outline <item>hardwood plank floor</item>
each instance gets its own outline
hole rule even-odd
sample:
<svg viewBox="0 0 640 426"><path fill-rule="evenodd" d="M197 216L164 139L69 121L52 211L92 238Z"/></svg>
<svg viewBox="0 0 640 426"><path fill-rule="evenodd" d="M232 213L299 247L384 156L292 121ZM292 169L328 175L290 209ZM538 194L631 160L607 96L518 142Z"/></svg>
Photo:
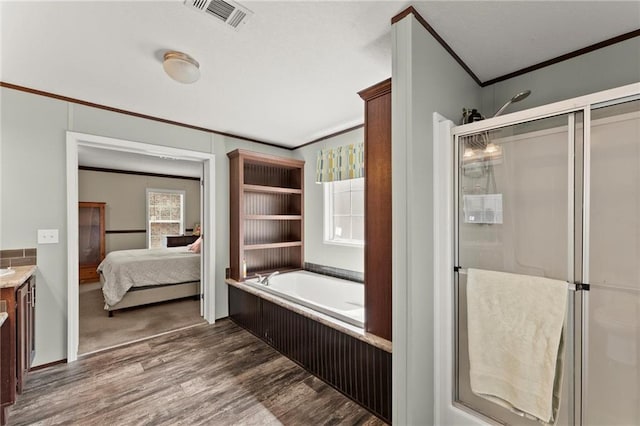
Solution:
<svg viewBox="0 0 640 426"><path fill-rule="evenodd" d="M87 356L72 364L65 364L30 373L23 393L9 411L9 425L52 424L105 425L268 425L381 425L386 424L352 401L226 318L213 325L203 325L108 351Z"/></svg>

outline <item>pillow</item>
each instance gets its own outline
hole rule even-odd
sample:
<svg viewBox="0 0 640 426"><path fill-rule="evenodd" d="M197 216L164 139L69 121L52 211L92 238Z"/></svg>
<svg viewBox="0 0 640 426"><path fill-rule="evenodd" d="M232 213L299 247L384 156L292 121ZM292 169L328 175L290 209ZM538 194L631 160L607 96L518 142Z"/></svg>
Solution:
<svg viewBox="0 0 640 426"><path fill-rule="evenodd" d="M187 246L188 250L195 253L200 253L201 249L201 247L202 237L199 237L195 242Z"/></svg>

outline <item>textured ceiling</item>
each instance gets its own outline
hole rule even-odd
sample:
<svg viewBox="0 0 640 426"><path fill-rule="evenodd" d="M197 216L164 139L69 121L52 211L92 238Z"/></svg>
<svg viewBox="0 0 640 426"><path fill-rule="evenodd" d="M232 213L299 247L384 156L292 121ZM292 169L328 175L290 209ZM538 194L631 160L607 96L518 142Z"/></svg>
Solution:
<svg viewBox="0 0 640 426"><path fill-rule="evenodd" d="M1 24L0 79L5 82L118 108L287 146L295 146L363 122L363 104L356 92L391 76L390 18L412 4L481 79L485 81L635 29L640 28L640 2L481 2L324 1L240 2L255 13L238 32L208 16L188 9L180 0L170 1L114 2L84 1L62 2L0 2ZM162 52L171 49L183 51L195 57L201 64L201 79L193 85L183 85L170 80L161 69Z"/></svg>

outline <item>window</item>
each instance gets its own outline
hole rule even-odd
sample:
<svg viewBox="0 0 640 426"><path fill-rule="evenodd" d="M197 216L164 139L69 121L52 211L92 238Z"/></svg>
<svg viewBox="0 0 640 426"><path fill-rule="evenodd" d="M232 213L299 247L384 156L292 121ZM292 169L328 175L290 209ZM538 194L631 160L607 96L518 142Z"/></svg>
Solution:
<svg viewBox="0 0 640 426"><path fill-rule="evenodd" d="M364 178L358 178L356 179L344 180L324 183L325 189L324 239L325 243L362 246L364 243Z"/></svg>
<svg viewBox="0 0 640 426"><path fill-rule="evenodd" d="M170 235L183 235L184 222L185 190L146 189L147 209L147 244L148 248L159 248L165 246L165 236Z"/></svg>

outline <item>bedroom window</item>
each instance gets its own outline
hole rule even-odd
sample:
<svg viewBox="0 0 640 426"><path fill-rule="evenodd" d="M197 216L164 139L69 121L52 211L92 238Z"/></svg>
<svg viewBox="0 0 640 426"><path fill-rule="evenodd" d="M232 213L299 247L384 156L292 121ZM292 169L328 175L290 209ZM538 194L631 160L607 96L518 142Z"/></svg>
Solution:
<svg viewBox="0 0 640 426"><path fill-rule="evenodd" d="M330 244L364 246L364 178L357 178L355 179L343 180L324 183L324 199L325 203L324 222L324 242Z"/></svg>
<svg viewBox="0 0 640 426"><path fill-rule="evenodd" d="M146 189L147 221L147 244L148 248L159 248L165 246L165 237L168 235L180 235L184 233L184 209L186 192L182 190L154 189Z"/></svg>

